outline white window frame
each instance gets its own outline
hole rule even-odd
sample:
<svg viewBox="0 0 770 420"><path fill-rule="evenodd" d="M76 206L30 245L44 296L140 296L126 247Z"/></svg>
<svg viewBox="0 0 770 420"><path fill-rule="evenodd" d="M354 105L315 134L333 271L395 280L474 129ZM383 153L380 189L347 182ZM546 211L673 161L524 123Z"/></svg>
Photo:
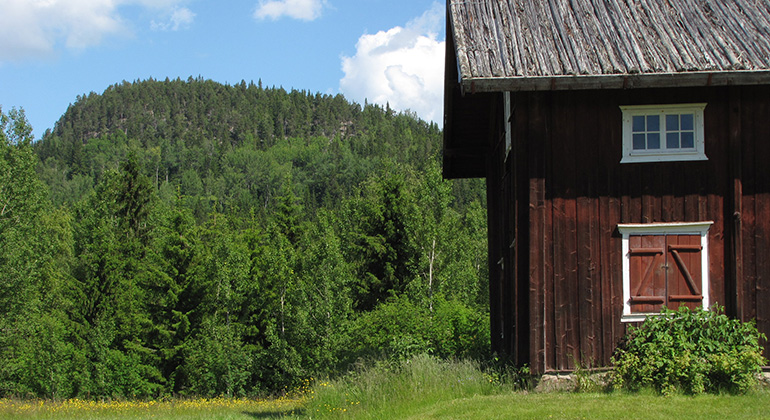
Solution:
<svg viewBox="0 0 770 420"><path fill-rule="evenodd" d="M670 104L621 106L622 116L622 131L623 153L620 163L654 162L669 161L696 161L708 159L705 153L704 126L703 112L707 103L688 103L686 104ZM680 149L666 149L666 114L694 114L694 148ZM660 149L650 150L633 150L633 129L632 122L634 116L650 116L653 115L660 115Z"/></svg>
<svg viewBox="0 0 770 420"><path fill-rule="evenodd" d="M701 279L702 307L707 310L710 306L709 297L709 287L708 234L709 228L713 225L713 221L706 221L702 222L662 223L634 224L619 224L618 229L622 237L622 252L623 260L622 264L623 280L623 310L621 322L640 322L650 315L660 315L656 313L632 313L630 302L631 298L630 283L630 261L629 236L646 235L700 235L702 248L701 255Z"/></svg>

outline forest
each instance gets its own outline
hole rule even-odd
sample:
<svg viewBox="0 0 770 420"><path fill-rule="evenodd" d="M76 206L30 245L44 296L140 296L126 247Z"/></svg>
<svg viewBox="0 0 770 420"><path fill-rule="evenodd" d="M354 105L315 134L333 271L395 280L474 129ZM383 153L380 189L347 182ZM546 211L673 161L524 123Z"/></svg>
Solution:
<svg viewBox="0 0 770 420"><path fill-rule="evenodd" d="M482 358L489 354L488 284L485 193L483 180L445 181L441 174L441 129L409 112L396 112L388 106L351 103L342 96L262 86L261 82L224 85L198 77L185 80L146 80L114 84L101 93L78 96L55 125L36 140L21 108L0 109L0 361L0 397L43 398L143 398L199 396L244 396L278 394L311 377L333 377L363 359L406 359L422 352L444 358Z"/></svg>

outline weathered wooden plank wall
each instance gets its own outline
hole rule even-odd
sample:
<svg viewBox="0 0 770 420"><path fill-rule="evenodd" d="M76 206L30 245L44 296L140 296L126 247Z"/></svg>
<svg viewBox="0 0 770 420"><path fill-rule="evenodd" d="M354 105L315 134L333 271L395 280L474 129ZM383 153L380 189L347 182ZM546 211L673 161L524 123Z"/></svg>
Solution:
<svg viewBox="0 0 770 420"><path fill-rule="evenodd" d="M730 115L730 88L693 88L670 90L539 92L514 94L514 157L506 161L497 158L490 165L497 168L486 182L499 198L490 197L490 228L498 231L495 243L504 250L495 255L505 268L492 282L503 282L492 289L511 300L500 299L499 306L518 304L502 312L502 321L493 321L493 333L509 333L503 349L516 352L519 363L529 363L535 371L570 370L580 364L607 365L617 343L627 328L620 321L622 301L621 243L616 228L619 223L640 223L713 220L709 233L710 299L744 320L756 318L760 329L770 335L770 170L765 162L770 161L770 107L766 104L770 91L767 87L739 88L741 157L741 250L743 278L736 284L731 238L735 203L729 197L735 188L730 169L730 133L737 123ZM621 164L621 104L706 102L705 123L707 161L691 162ZM509 249L514 237L518 242L514 252ZM518 204L506 203L514 194ZM526 313L521 312L522 301L527 303Z"/></svg>
<svg viewBox="0 0 770 420"><path fill-rule="evenodd" d="M742 318L747 319L756 319L758 328L770 337L770 166L770 102L770 87L764 86L762 88L742 89L742 117L741 124L744 140L742 166L743 175L742 206L741 218L743 245L743 267L744 281L741 288L743 305ZM765 345L765 357L770 356L770 345Z"/></svg>
<svg viewBox="0 0 770 420"><path fill-rule="evenodd" d="M503 271L503 266L498 262L504 258L503 251L504 236L502 227L506 222L504 215L508 213L504 210L506 198L502 196L501 192L504 187L503 176L505 169L502 164L502 158L499 131L495 130L490 138L488 148L492 152L487 155L487 180L495 180L487 184L488 231L488 252L490 288L491 347L494 349L512 353L514 349L505 341L506 329L506 306L513 304L505 290L506 284L516 280ZM495 124L497 116L493 115L487 122L491 124Z"/></svg>
<svg viewBox="0 0 770 420"><path fill-rule="evenodd" d="M527 179L529 179L528 193L529 197L528 221L530 230L529 241L529 252L520 252L519 264L525 264L529 268L530 332L529 342L530 365L537 371L540 366L547 365L544 345L546 341L553 342L554 338L545 336L552 331L544 328L545 324L553 325L553 320L546 317L552 311L553 299L552 282L550 289L547 280L552 278L552 266L546 263L552 259L549 253L550 231L545 230L546 220L550 219L551 208L545 197L545 171L546 165L544 160L546 142L527 142L526 139L530 136L537 138L545 137L545 123L543 112L542 96L533 96L529 102L521 105L516 99L515 106L517 110L526 108L528 112L526 117L527 131L523 133L516 133L517 140L525 144L520 149L526 151L520 160L526 159L528 163ZM543 263L534 265L529 261L540 261Z"/></svg>

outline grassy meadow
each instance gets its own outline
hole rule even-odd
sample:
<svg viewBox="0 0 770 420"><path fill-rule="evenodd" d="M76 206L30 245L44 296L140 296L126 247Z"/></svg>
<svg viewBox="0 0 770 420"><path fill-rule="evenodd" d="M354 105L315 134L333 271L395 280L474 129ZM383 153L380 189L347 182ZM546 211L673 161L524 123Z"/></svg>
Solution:
<svg viewBox="0 0 770 420"><path fill-rule="evenodd" d="M195 419L259 419L283 418L292 419L614 419L762 419L768 418L770 392L763 388L745 395L660 396L651 392L631 393L536 393L518 390L497 375L485 373L472 362L445 362L426 356L419 356L399 364L384 362L363 365L342 378L335 380L312 380L284 397L268 399L235 399L223 398L159 401L116 401L96 402L80 400L42 401L0 400L0 419L49 419L53 420L74 419L96 420L101 419L129 420L150 419L188 420Z"/></svg>
<svg viewBox="0 0 770 420"><path fill-rule="evenodd" d="M271 399L237 399L225 398L160 401L115 401L99 402L79 400L67 400L59 402L49 401L28 401L0 400L0 419L40 419L63 420L67 419L90 420L130 420L153 419L188 420L224 420L266 418L279 418L300 412L305 402L305 398L300 396Z"/></svg>

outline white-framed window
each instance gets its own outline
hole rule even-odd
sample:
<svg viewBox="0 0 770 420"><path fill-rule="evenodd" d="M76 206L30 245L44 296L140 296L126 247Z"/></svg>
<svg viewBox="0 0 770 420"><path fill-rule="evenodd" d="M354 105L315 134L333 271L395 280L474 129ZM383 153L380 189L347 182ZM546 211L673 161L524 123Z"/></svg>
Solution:
<svg viewBox="0 0 770 420"><path fill-rule="evenodd" d="M658 314L663 306L673 310L683 305L694 309L698 307L709 308L708 231L713 222L628 224L618 224L618 230L622 236L623 304L622 322L641 322L649 315Z"/></svg>
<svg viewBox="0 0 770 420"><path fill-rule="evenodd" d="M620 163L669 161L684 161L707 160L705 152L703 113L706 103L691 103L685 104L621 106L622 118L623 155Z"/></svg>

